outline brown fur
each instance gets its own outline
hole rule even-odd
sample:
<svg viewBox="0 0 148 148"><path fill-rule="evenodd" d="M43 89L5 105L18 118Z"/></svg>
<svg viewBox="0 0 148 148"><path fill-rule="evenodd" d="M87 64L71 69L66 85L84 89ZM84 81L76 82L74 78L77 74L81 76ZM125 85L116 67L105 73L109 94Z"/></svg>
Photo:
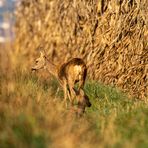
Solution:
<svg viewBox="0 0 148 148"><path fill-rule="evenodd" d="M41 53L40 57L36 60L36 64L32 67L32 70L47 69L49 72L50 73L58 79L64 91L64 99L66 103L66 101L67 95L69 99L72 104L74 100L74 98L76 95L76 93L74 89L74 85L78 82L79 84L78 91L78 93L80 89L83 89L87 73L87 69L86 65L82 59L78 58L74 58L65 63L60 66L59 67L55 65L50 61L47 58L44 53L41 52ZM68 92L67 87L68 85L69 90Z"/></svg>
<svg viewBox="0 0 148 148"><path fill-rule="evenodd" d="M82 116L81 115L85 112L85 110L86 107L90 107L91 105L91 104L88 97L84 92L84 90L80 89L77 95L78 104L78 108L77 111L78 115Z"/></svg>

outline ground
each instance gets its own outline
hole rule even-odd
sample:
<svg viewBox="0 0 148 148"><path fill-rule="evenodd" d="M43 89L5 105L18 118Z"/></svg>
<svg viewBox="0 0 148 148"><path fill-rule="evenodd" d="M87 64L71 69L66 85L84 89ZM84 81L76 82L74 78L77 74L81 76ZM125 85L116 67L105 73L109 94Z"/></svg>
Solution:
<svg viewBox="0 0 148 148"><path fill-rule="evenodd" d="M62 90L58 91L59 83L54 79L45 79L41 75L40 77L35 73L17 70L10 77L2 75L0 77L1 86L0 101L0 143L1 147L59 147L63 148L88 147L120 147L140 147L144 148L148 147L148 113L147 102L128 98L126 94L117 89L112 86L107 86L100 83L87 80L85 87L85 92L89 97L92 104L91 108L86 108L85 114L79 118L75 114L71 114L69 110L64 107L63 100L63 94Z"/></svg>

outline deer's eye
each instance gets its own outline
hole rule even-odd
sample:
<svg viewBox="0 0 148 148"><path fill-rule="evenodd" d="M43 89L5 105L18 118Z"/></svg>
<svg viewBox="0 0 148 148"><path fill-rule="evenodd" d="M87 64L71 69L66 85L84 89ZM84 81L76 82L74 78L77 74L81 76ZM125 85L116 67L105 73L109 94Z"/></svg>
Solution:
<svg viewBox="0 0 148 148"><path fill-rule="evenodd" d="M36 63L38 63L38 60L36 60Z"/></svg>

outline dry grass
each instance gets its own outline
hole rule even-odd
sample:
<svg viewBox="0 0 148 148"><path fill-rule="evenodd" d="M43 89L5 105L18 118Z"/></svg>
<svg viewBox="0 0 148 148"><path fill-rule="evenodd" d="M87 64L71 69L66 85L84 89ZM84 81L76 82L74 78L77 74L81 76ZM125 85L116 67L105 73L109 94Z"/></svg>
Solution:
<svg viewBox="0 0 148 148"><path fill-rule="evenodd" d="M57 93L58 86L56 81L54 80L47 79L43 76L38 77L37 75L30 72L19 69L15 69L15 71L11 71L11 74L4 75L0 72L0 82L1 86L0 101L0 143L1 147L54 147L67 148L84 147L88 148L101 147L148 147L147 139L148 137L147 132L148 128L147 112L148 114L147 106L147 102L139 101L130 101L127 96L114 88L101 85L95 82L87 82L85 89L86 94L88 95L92 104L91 108L87 108L85 113L80 119L70 110L65 109L63 102L63 94L61 91Z"/></svg>

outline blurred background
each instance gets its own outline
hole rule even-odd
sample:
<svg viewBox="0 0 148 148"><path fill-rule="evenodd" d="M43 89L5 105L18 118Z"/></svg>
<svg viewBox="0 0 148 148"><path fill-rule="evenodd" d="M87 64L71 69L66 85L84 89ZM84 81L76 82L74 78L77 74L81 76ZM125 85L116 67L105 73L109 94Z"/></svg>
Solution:
<svg viewBox="0 0 148 148"><path fill-rule="evenodd" d="M18 1L16 0L1 0L0 3L0 43L3 43L12 41L14 38L14 34L13 29L15 20L14 13L15 8L18 4Z"/></svg>

